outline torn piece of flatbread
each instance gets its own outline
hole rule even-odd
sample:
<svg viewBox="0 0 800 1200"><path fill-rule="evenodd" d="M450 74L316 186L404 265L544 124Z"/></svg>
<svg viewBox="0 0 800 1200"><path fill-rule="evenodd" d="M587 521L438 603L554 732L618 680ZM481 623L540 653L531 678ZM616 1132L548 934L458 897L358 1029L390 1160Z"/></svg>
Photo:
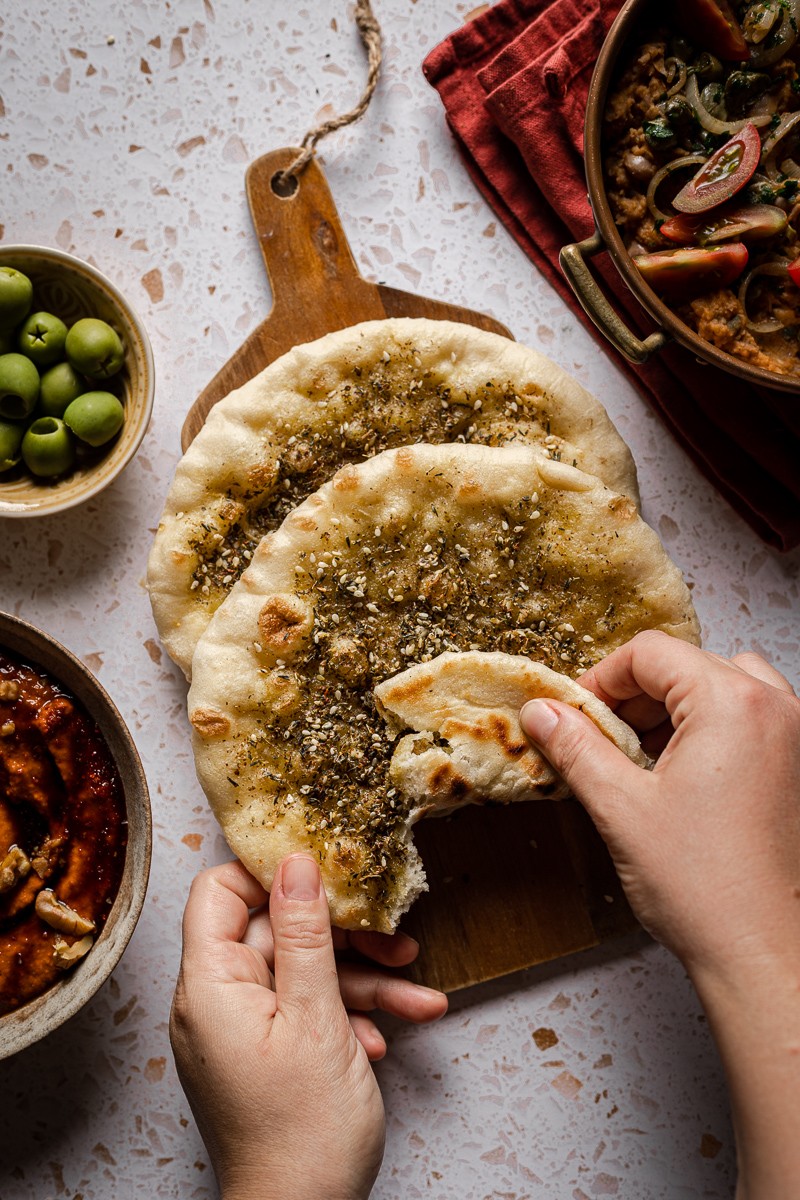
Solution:
<svg viewBox="0 0 800 1200"><path fill-rule="evenodd" d="M640 767L649 763L634 732L594 695L572 679L526 658L498 652L469 651L462 653L445 652L429 662L415 665L374 687L378 710L394 734L404 734L396 744L390 766L390 781L418 812L489 801L504 803L542 798L560 799L570 794L566 783L525 736L520 727L519 712L525 701L542 697L560 700L582 710L615 745Z"/></svg>
<svg viewBox="0 0 800 1200"><path fill-rule="evenodd" d="M302 848L318 856L335 924L391 930L423 886L424 875L410 837L409 806L392 787L389 775L394 740L375 707L373 687L417 662L429 662L443 651L496 650L527 656L574 677L644 628L657 628L692 642L700 638L697 619L682 575L630 499L610 491L598 480L523 444L499 448L443 443L402 447L345 468L288 516L281 527L261 542L251 564L215 614L197 646L188 701L198 777L233 850L267 889L284 854Z"/></svg>
<svg viewBox="0 0 800 1200"><path fill-rule="evenodd" d="M535 444L550 457L578 466L639 505L636 469L630 452L599 401L545 355L502 336L454 322L397 318L360 324L295 348L217 404L176 469L148 563L148 589L161 641L188 678L195 645L212 616L248 564L262 536L279 526L288 514L343 466L408 443Z"/></svg>

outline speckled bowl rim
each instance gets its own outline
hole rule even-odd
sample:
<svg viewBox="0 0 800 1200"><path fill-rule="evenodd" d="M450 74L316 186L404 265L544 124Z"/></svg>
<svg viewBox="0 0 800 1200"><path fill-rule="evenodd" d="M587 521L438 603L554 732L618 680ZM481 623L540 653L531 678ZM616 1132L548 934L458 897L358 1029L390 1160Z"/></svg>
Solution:
<svg viewBox="0 0 800 1200"><path fill-rule="evenodd" d="M0 500L0 518L22 518L51 516L87 502L117 479L138 451L150 424L155 394L155 365L150 340L142 319L120 290L104 273L88 262L58 248L37 244L8 243L0 242L0 258L21 254L54 259L87 275L108 292L127 317L138 338L144 361L146 381L140 429L109 475L102 476L75 496L39 507L16 507L10 504L7 508Z"/></svg>
<svg viewBox="0 0 800 1200"><path fill-rule="evenodd" d="M152 847L152 820L148 786L136 745L118 709L92 672L72 653L51 636L10 613L0 612L0 647L19 658L39 666L70 690L99 724L123 778L128 832L125 863L119 889L102 931L86 959L40 996L18 1009L0 1017L0 1060L11 1056L53 1032L88 1003L116 967L134 931L144 903L149 877Z"/></svg>

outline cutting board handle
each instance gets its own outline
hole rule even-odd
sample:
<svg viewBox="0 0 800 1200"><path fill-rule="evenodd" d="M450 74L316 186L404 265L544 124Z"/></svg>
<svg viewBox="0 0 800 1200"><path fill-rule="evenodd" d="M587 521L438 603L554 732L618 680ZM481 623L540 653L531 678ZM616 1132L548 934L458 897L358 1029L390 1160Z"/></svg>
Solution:
<svg viewBox="0 0 800 1200"><path fill-rule="evenodd" d="M490 316L367 281L359 274L321 167L313 158L298 177L295 191L275 186L275 176L290 166L299 151L290 147L271 152L255 161L246 172L246 188L254 226L273 292L273 308L201 392L187 414L181 433L181 446L185 453L215 404L295 346L357 323L389 317L406 317L461 321L511 338L510 331Z"/></svg>
<svg viewBox="0 0 800 1200"><path fill-rule="evenodd" d="M298 177L281 180L281 173L291 164L299 150L286 147L263 156L251 164L246 175L246 190L254 225L273 293L273 314L291 322L297 344L363 320L383 318L386 314L377 285L362 278L357 268L323 172L314 158Z"/></svg>

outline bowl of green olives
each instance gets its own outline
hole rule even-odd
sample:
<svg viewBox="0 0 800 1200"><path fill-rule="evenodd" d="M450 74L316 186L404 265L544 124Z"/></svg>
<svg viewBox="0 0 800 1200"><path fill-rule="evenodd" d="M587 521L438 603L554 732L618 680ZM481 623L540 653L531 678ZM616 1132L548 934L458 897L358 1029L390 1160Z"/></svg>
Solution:
<svg viewBox="0 0 800 1200"><path fill-rule="evenodd" d="M89 500L116 478L137 452L150 421L154 392L154 362L144 324L119 290L96 267L57 249L28 245L0 245L0 517L50 515Z"/></svg>

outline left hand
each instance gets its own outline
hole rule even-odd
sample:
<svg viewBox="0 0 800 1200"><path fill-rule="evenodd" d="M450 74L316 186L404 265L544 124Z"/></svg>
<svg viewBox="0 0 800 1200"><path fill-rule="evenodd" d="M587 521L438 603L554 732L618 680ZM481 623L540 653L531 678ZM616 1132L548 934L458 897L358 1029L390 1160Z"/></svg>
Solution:
<svg viewBox="0 0 800 1200"><path fill-rule="evenodd" d="M333 948L349 946L386 965L403 966L416 957L417 944L403 935L331 931L327 902L314 859L296 854L280 864L270 898L238 861L203 872L193 884L184 919L184 947L170 1030L178 1071L218 1177L224 1200L318 1200L318 1196L350 1200L368 1196L382 1158L384 1127L382 1100L368 1062L385 1054L385 1040L365 1012L377 1008L417 1023L436 1019L446 1011L446 997L366 965L349 962L337 965Z"/></svg>

